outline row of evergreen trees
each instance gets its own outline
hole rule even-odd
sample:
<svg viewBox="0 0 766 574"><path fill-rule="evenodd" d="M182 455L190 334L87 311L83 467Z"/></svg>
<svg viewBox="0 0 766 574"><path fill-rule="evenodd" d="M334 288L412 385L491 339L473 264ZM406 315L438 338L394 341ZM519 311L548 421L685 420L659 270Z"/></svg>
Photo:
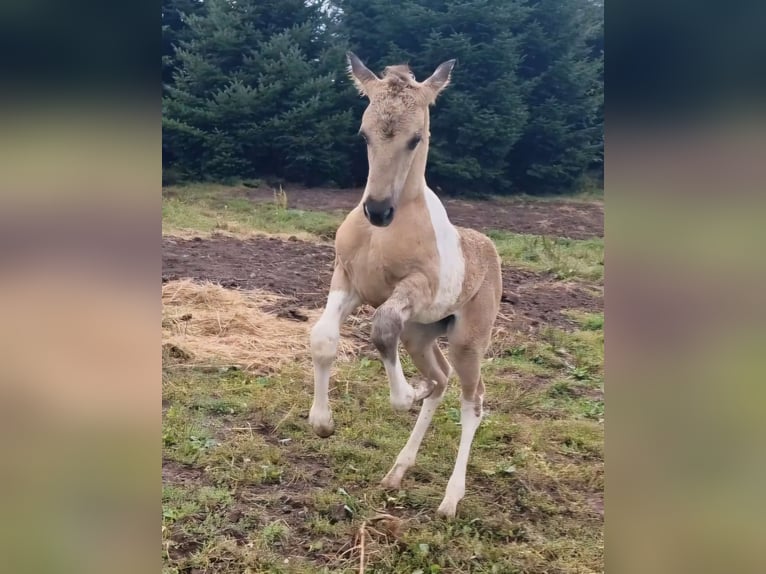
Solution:
<svg viewBox="0 0 766 574"><path fill-rule="evenodd" d="M432 184L450 192L567 192L579 184L585 174L600 172L603 153L603 3L594 0L163 0L163 168L170 178L222 180L269 176L312 185L360 185L367 171L365 148L356 134L364 105L346 74L345 52L351 48L375 72L393 63L409 63L418 79L424 79L441 61L457 58L451 87L441 96L432 114L432 137L428 178Z"/></svg>

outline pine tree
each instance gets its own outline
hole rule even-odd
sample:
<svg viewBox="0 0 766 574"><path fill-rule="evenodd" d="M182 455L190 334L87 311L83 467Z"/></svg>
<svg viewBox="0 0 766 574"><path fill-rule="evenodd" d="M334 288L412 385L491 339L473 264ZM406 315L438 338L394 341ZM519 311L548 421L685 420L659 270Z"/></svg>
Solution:
<svg viewBox="0 0 766 574"><path fill-rule="evenodd" d="M163 0L163 167L192 179L217 179L271 176L307 183L362 184L367 172L365 149L354 136L366 101L357 95L345 72L345 51L349 46L376 72L394 63L409 63L418 79L424 79L438 64L453 57L458 60L451 87L439 98L432 119L428 181L444 191L502 193L570 190L588 170L601 169L603 158L603 2L594 0Z"/></svg>
<svg viewBox="0 0 766 574"><path fill-rule="evenodd" d="M603 15L591 0L529 0L531 11L524 37L523 50L525 57L519 72L530 88L526 101L529 109L529 119L522 138L515 145L509 161L509 176L525 190L531 192L546 191L563 192L570 191L584 173L603 153L603 54L594 53L595 38L603 21Z"/></svg>
<svg viewBox="0 0 766 574"><path fill-rule="evenodd" d="M175 58L175 46L187 38L187 26L184 18L198 13L203 9L203 2L199 0L162 0L162 77L163 85L172 83L177 64Z"/></svg>
<svg viewBox="0 0 766 574"><path fill-rule="evenodd" d="M350 138L353 133L352 118L348 103L352 89L345 80L342 38L332 36L332 24L318 6L298 0L267 1L255 0L206 0L203 12L186 19L188 32L174 53L179 67L163 101L163 165L183 172L186 177L219 179L274 175L311 184L332 180L346 184L350 178Z"/></svg>
<svg viewBox="0 0 766 574"><path fill-rule="evenodd" d="M409 63L418 79L425 79L439 63L451 58L457 58L452 85L439 100L432 115L431 144L428 168L429 181L448 191L501 193L511 190L511 183L506 175L508 154L522 133L527 120L527 109L524 101L525 87L518 79L517 71L521 61L520 35L515 31L526 18L526 10L520 1L510 0L419 0L393 3L387 0L340 0L344 23L352 47L371 69L378 71L390 64Z"/></svg>

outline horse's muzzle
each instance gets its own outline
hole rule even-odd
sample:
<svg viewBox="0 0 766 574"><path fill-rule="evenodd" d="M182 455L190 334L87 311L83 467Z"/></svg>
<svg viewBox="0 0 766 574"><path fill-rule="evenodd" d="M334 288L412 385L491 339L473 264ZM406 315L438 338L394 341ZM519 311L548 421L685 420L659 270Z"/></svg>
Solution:
<svg viewBox="0 0 766 574"><path fill-rule="evenodd" d="M379 201L369 199L363 203L363 210L366 217L372 225L380 227L385 227L389 225L393 219L395 210L390 199Z"/></svg>

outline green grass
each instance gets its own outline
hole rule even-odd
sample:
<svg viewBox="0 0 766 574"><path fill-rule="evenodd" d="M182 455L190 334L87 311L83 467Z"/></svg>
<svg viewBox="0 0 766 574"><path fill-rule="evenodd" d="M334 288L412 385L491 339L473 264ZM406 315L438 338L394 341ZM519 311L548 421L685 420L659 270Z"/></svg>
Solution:
<svg viewBox="0 0 766 574"><path fill-rule="evenodd" d="M386 492L376 486L405 442L416 414L396 414L389 409L387 385L378 368L362 368L358 362L340 366L357 377L348 394L333 393L337 433L327 441L314 437L304 418L311 400L307 386L289 376L279 378L272 387L253 386L252 407L246 418L222 422L216 414L206 413L202 423L209 433L221 437L213 447L197 450L194 465L202 473L198 484L166 484L162 498L166 569L180 572L195 568L219 572L354 572L358 569L358 553L342 554L361 524L382 509L406 521L398 540L376 537L368 542L373 551L367 571L405 573L417 571L540 572L599 571L603 553L600 522L588 502L601 491L603 479L601 456L603 426L589 417L532 417L522 411L490 410L477 434L469 468L468 491L454 522L435 518L434 512L440 501L453 464L460 431L455 413L459 407L457 389L452 389L438 413L418 459L399 492ZM189 387L195 395L207 393L219 376L174 373L169 380ZM188 451L177 443L165 443L164 460L189 462ZM504 387L488 387L488 403L503 401ZM246 420L262 421L253 433L241 430ZM172 391L166 399L176 403Z"/></svg>
<svg viewBox="0 0 766 574"><path fill-rule="evenodd" d="M603 488L603 331L598 329L567 332L553 329L518 342L484 366L487 414L476 435L469 467L466 496L452 522L434 515L453 466L460 435L458 386L454 380L426 438L414 468L410 470L398 492L384 492L378 485L409 435L417 413L395 413L390 409L387 382L378 360L364 357L336 365L331 396L337 433L327 440L315 437L305 418L311 402L311 372L309 364L293 364L267 379L239 371L207 372L167 367L164 378L163 459L200 473L195 482L166 480L163 493L163 553L166 572L201 571L271 573L358 572L358 551L349 551L360 527L382 510L402 519L401 531L387 538L370 530L368 572L392 573L433 572L595 572L603 570L602 520L593 507ZM406 374L414 374L410 360L403 361Z"/></svg>
<svg viewBox="0 0 766 574"><path fill-rule="evenodd" d="M313 236L322 239L331 239L344 217L340 214L286 208L286 196L276 196L273 202L253 201L238 194L237 189L219 185L196 184L180 187L168 187L163 190L162 209L163 233L196 232L208 233L220 231L242 234L262 232Z"/></svg>
<svg viewBox="0 0 766 574"><path fill-rule="evenodd" d="M487 234L495 243L504 264L552 273L558 279L577 278L598 281L603 280L604 268L604 242L602 238L598 238L583 240L512 233L507 231L490 230Z"/></svg>
<svg viewBox="0 0 766 574"><path fill-rule="evenodd" d="M435 516L453 466L460 436L458 384L454 379L425 439L415 466L407 473L399 492L384 492L378 485L407 439L417 414L392 412L385 373L378 358L361 356L335 365L330 389L337 432L327 440L316 437L306 421L312 393L312 370L308 361L297 361L266 377L237 370L208 370L168 364L163 371L163 573L201 572L267 574L358 573L360 553L354 548L360 528L367 525L367 573L394 574L465 572L533 574L603 572L602 498L604 475L603 314L566 310L579 328L573 331L545 328L533 334L514 333L512 340L494 343L492 357L483 364L486 415L476 435L468 468L467 492L453 521ZM284 196L272 202L251 202L229 187L200 185L166 189L163 194L163 231L305 234L311 238L330 238L342 215L285 209ZM505 263L554 273L554 280L603 280L603 240L580 241L491 232ZM381 511L399 517L392 525L369 522ZM403 354L403 367L408 378L416 374L410 360Z"/></svg>
<svg viewBox="0 0 766 574"><path fill-rule="evenodd" d="M595 331L603 330L604 324L604 316L603 312L597 313L589 313L578 310L565 310L564 313L572 318L579 323L584 330Z"/></svg>

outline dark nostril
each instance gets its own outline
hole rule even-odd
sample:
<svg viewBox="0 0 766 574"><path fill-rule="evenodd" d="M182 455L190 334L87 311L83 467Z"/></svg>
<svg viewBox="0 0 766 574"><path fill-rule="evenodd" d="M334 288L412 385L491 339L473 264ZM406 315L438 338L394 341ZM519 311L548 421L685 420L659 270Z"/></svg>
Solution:
<svg viewBox="0 0 766 574"><path fill-rule="evenodd" d="M394 208L389 200L378 201L370 199L363 204L363 211L366 218L375 226L386 226L392 221L394 213Z"/></svg>

